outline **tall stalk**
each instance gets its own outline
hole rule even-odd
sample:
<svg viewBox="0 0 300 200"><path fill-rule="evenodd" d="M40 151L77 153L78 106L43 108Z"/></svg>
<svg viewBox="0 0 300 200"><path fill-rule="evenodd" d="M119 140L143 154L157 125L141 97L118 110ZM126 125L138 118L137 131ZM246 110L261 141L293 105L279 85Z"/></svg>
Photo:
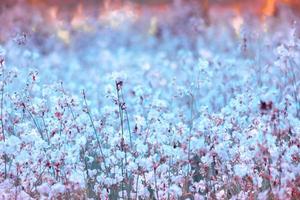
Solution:
<svg viewBox="0 0 300 200"><path fill-rule="evenodd" d="M85 91L83 89L83 95L84 103L86 110L85 110L88 116L94 132L94 134L96 138L97 144L100 151L100 153L103 159L104 166L107 172L108 172L108 168L106 164L105 157L103 152L102 147L97 131L96 127L95 127L91 112L90 111L87 103Z"/></svg>
<svg viewBox="0 0 300 200"><path fill-rule="evenodd" d="M5 82L4 75L4 68L3 63L2 61L0 65L1 69L2 84L1 87L1 98L0 107L1 111L0 109L1 114L0 112L1 116L1 127L3 138L4 142L5 140L4 125L3 118L4 118L3 114L4 100L4 83L5 85L4 80Z"/></svg>
<svg viewBox="0 0 300 200"><path fill-rule="evenodd" d="M300 100L298 98L298 94L297 81L296 74L294 70L294 66L296 66L296 64L293 60L289 59L288 61L290 69L289 69L292 75L292 83L294 91L293 92L294 97L296 106L296 117L299 118L300 118Z"/></svg>
<svg viewBox="0 0 300 200"><path fill-rule="evenodd" d="M122 81L118 81L120 82L116 82L117 97L119 113L120 122L121 130L121 151L125 153L124 163L122 158L121 165L122 174L123 178L125 175L126 180L128 180L127 163L127 150L124 137L124 110L126 110L125 106L125 102L121 100L121 95ZM124 179L121 184L122 190L122 198L124 199ZM130 198L130 191L131 190L127 189L127 196L129 200Z"/></svg>
<svg viewBox="0 0 300 200"><path fill-rule="evenodd" d="M189 129L188 144L188 168L187 175L188 177L190 173L191 163L190 165L191 153L191 147L190 145L192 132L193 126L193 121L194 109L193 111L194 98L193 94L190 94L191 99L190 104L191 104L190 107L191 105L190 112L190 124Z"/></svg>
<svg viewBox="0 0 300 200"><path fill-rule="evenodd" d="M6 137L5 136L4 123L3 119L4 119L3 113L4 105L4 87L5 83L4 72L4 64L3 66L4 60L0 58L1 59L0 63L1 71L2 82L1 89L1 98L0 107L1 126L2 134L4 142L5 142ZM8 158L5 152L4 154L4 177L6 180L7 176L7 164Z"/></svg>
<svg viewBox="0 0 300 200"><path fill-rule="evenodd" d="M124 109L126 117L128 132L129 132L130 146L133 147L132 140L132 135L130 127L129 119L127 109ZM122 87L120 91L121 95L122 101L125 102Z"/></svg>
<svg viewBox="0 0 300 200"><path fill-rule="evenodd" d="M158 200L159 200L158 186L157 181L157 174L156 167L154 167L154 177L155 187L155 191L157 199Z"/></svg>

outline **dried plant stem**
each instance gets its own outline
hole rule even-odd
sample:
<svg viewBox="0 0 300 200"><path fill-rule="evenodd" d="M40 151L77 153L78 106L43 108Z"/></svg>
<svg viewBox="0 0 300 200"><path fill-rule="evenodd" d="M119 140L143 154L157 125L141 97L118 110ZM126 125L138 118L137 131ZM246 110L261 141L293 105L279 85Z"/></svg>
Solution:
<svg viewBox="0 0 300 200"><path fill-rule="evenodd" d="M157 199L158 200L159 200L158 187L157 181L157 177L156 168L154 168L154 178L155 184L154 182L155 186L155 191Z"/></svg>
<svg viewBox="0 0 300 200"><path fill-rule="evenodd" d="M188 164L187 177L189 177L191 168L191 145L190 147L191 139L192 131L193 127L194 111L193 104L194 106L194 97L192 93L190 93L191 100L190 101L190 123L189 128L188 145Z"/></svg>
<svg viewBox="0 0 300 200"><path fill-rule="evenodd" d="M128 132L129 132L130 146L133 147L132 139L132 135L130 127L129 119L127 109L125 109L125 112L127 124ZM120 90L122 101L125 102L123 93L122 89Z"/></svg>
<svg viewBox="0 0 300 200"><path fill-rule="evenodd" d="M3 106L4 102L3 104L4 98L4 86L2 86L1 91L1 128L4 142L5 140L5 133L4 126L3 117L4 119L3 112Z"/></svg>
<svg viewBox="0 0 300 200"><path fill-rule="evenodd" d="M90 190L91 191L90 176L88 171L88 167L87 158L86 159L85 155L82 155L84 156L83 161L84 159L84 163L87 179L87 186L86 193L87 191L87 195L89 198L91 194ZM85 154L85 152L83 153Z"/></svg>
<svg viewBox="0 0 300 200"><path fill-rule="evenodd" d="M48 144L50 144L50 140L48 131L46 123L44 118L44 114L42 117L42 121L44 126L44 128L46 135Z"/></svg>
<svg viewBox="0 0 300 200"><path fill-rule="evenodd" d="M124 102L121 103L121 99L120 92L119 93L120 88L118 88L118 84L116 82L118 103L119 114L121 130L121 151L123 151L125 155L124 162L122 158L121 164L122 170L122 177L125 177L121 184L122 184L122 197L124 200L124 180L128 180L127 165L127 152L124 136L124 110L122 106L122 105ZM130 191L127 191L127 196L129 200L130 198Z"/></svg>
<svg viewBox="0 0 300 200"><path fill-rule="evenodd" d="M171 183L171 172L172 160L172 156L169 161L168 176L168 186L170 189ZM168 191L168 194L167 199L170 200L170 194Z"/></svg>
<svg viewBox="0 0 300 200"><path fill-rule="evenodd" d="M124 178L121 182L121 194L122 192L121 196L122 194L122 199L124 199L124 195L125 197L124 192ZM124 176L124 167L123 158L121 161L121 174L123 178Z"/></svg>
<svg viewBox="0 0 300 200"><path fill-rule="evenodd" d="M99 150L100 150L100 153L103 159L104 166L107 172L108 172L108 169L106 163L104 154L102 148L100 140L98 136L98 135L95 125L94 126L94 121L93 121L91 113L88 107L88 105L86 99L85 91L83 89L83 93L84 103L86 108L86 112L90 120L94 133L94 135L95 135Z"/></svg>
<svg viewBox="0 0 300 200"><path fill-rule="evenodd" d="M43 140L44 140L44 137L42 132L36 120L32 114L26 107L24 104L24 109L26 110L33 122L40 135Z"/></svg>
<svg viewBox="0 0 300 200"><path fill-rule="evenodd" d="M4 142L5 142L6 137L5 136L4 123L3 119L4 119L3 113L4 105L4 67L1 61L1 66L0 66L2 70L1 74L2 78L1 95L0 110L1 108L0 114L1 114L0 118L1 116L1 126L2 134ZM8 160L6 153L4 153L4 177L6 180L7 176L7 158Z"/></svg>
<svg viewBox="0 0 300 200"><path fill-rule="evenodd" d="M4 101L4 67L2 63L1 62L1 66L0 66L2 70L1 74L2 78L1 93L1 105L0 103L1 108L0 106L1 112L1 127L3 138L4 142L5 141L5 137L4 124L3 120L4 116L3 117Z"/></svg>
<svg viewBox="0 0 300 200"><path fill-rule="evenodd" d="M294 69L292 65L296 65L296 64L293 60L289 59L290 71L292 75L292 83L294 91L293 93L296 105L296 117L300 119L300 100L298 98L298 89L296 85L297 84L297 80Z"/></svg>
<svg viewBox="0 0 300 200"><path fill-rule="evenodd" d="M136 198L134 199L138 200L138 189L139 177L139 173L137 176L136 189Z"/></svg>

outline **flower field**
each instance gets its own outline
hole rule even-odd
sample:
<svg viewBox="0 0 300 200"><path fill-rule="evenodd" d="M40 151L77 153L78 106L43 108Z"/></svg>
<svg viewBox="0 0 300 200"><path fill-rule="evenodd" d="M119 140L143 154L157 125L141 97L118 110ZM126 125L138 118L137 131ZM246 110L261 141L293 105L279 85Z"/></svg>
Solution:
<svg viewBox="0 0 300 200"><path fill-rule="evenodd" d="M278 13L262 17L250 12L218 9L209 13L209 18L191 4L173 4L170 9L162 11L144 10L138 12L128 5L97 17L86 14L86 9L79 5L70 19L55 7L40 10L21 1L13 5L8 5L0 11L0 152L0 200L55 199L105 199L168 200L223 200L296 200L300 199L300 36L299 15L283 4L278 5Z"/></svg>

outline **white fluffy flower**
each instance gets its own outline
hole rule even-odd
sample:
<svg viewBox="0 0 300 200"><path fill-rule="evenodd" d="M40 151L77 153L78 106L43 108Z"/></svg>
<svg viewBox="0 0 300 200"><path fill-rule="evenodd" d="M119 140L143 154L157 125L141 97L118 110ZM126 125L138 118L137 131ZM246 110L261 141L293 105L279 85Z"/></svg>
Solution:
<svg viewBox="0 0 300 200"><path fill-rule="evenodd" d="M221 190L216 193L216 198L219 199L224 199L226 194L225 195L225 191L223 190Z"/></svg>
<svg viewBox="0 0 300 200"><path fill-rule="evenodd" d="M41 185L37 186L37 191L42 195L48 195L49 194L51 189L48 183L42 183Z"/></svg>
<svg viewBox="0 0 300 200"><path fill-rule="evenodd" d="M208 68L209 64L210 63L206 60L201 58L198 60L198 65L201 71L202 70L206 70Z"/></svg>
<svg viewBox="0 0 300 200"><path fill-rule="evenodd" d="M245 164L238 164L234 166L234 171L237 176L243 177L247 175L249 172L250 174L250 168Z"/></svg>
<svg viewBox="0 0 300 200"><path fill-rule="evenodd" d="M170 193L178 197L180 197L182 194L182 190L178 185L174 184L170 186L169 191Z"/></svg>
<svg viewBox="0 0 300 200"><path fill-rule="evenodd" d="M63 194L65 191L65 187L64 185L60 183L57 183L51 186L51 191L50 196L54 197L58 195Z"/></svg>
<svg viewBox="0 0 300 200"><path fill-rule="evenodd" d="M205 147L205 141L203 137L191 137L190 142L190 148L193 150L197 150L201 149Z"/></svg>

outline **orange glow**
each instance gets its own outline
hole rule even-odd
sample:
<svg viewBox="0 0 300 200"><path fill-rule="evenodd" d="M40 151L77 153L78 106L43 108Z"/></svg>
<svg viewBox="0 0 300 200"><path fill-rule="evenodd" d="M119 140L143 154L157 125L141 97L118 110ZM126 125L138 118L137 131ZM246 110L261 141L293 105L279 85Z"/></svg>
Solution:
<svg viewBox="0 0 300 200"><path fill-rule="evenodd" d="M48 11L50 19L51 20L53 21L57 19L58 9L57 7L50 7Z"/></svg>
<svg viewBox="0 0 300 200"><path fill-rule="evenodd" d="M241 35L240 34L241 28L244 22L243 18L240 16L242 15L238 15L232 19L232 26L234 29L237 36Z"/></svg>
<svg viewBox="0 0 300 200"><path fill-rule="evenodd" d="M59 21L58 16L68 16L66 21L70 23L71 27L75 29L79 29L85 31L92 31L92 25L88 23L88 18L87 14L90 8L98 8L96 14L98 11L98 20L106 22L112 26L116 27L123 23L124 20L135 20L139 18L145 8L151 12L153 17L157 14L162 14L173 8L170 3L175 1L155 1L156 3L149 4L145 3L136 3L140 1L105 0L103 1L83 1L71 0L67 1L53 0L26 0L32 5L40 8L41 10L46 8L47 12L46 18L51 23L57 24ZM249 13L256 16L261 19L262 23L265 23L267 17L271 17L276 15L276 9L280 7L283 4L294 10L296 14L300 14L300 0L236 0L226 1L202 0L199 3L199 12L202 12L202 17L209 21L212 14L217 16L230 12L234 13L234 20L231 22L237 34L238 33L243 22L243 13ZM187 0L181 2L193 2L193 0ZM154 17L151 24L156 24Z"/></svg>
<svg viewBox="0 0 300 200"><path fill-rule="evenodd" d="M83 14L83 10L82 5L83 4L79 3L75 12L71 21L71 25L76 28L79 28L82 24L85 19L83 18L85 18Z"/></svg>
<svg viewBox="0 0 300 200"><path fill-rule="evenodd" d="M297 12L300 13L300 1L298 0L281 0L281 2L289 6Z"/></svg>
<svg viewBox="0 0 300 200"><path fill-rule="evenodd" d="M265 16L274 16L275 11L276 7L276 0L266 0L265 3L265 4L262 9L262 15Z"/></svg>

